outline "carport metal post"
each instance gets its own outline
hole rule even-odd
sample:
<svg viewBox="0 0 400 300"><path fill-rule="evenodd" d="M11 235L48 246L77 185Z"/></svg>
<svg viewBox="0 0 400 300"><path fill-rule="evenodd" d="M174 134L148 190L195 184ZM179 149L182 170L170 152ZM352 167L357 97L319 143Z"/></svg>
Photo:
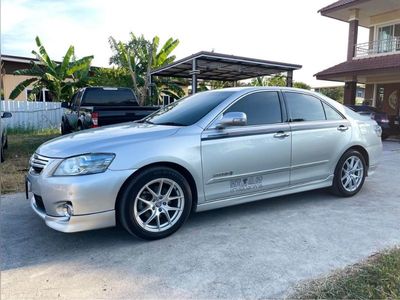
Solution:
<svg viewBox="0 0 400 300"><path fill-rule="evenodd" d="M287 70L286 82L286 86L288 87L292 87L293 85L293 72L294 71L290 70L288 72Z"/></svg>
<svg viewBox="0 0 400 300"><path fill-rule="evenodd" d="M192 76L192 95L196 93L197 93L197 74L201 73L199 72L201 71L197 70L197 61L198 60L194 59L192 61L192 71L190 73Z"/></svg>

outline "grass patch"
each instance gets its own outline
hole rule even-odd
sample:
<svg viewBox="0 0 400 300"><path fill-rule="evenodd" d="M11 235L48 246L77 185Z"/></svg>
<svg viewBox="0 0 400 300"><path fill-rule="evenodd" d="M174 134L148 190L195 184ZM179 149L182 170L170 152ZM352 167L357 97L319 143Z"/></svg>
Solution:
<svg viewBox="0 0 400 300"><path fill-rule="evenodd" d="M5 150L5 162L0 164L0 173L1 193L8 193L23 192L25 188L24 178L28 170L29 160L30 157L41 144L59 135L56 131L42 131L34 133L24 133L14 134L9 132L8 137L8 149Z"/></svg>
<svg viewBox="0 0 400 300"><path fill-rule="evenodd" d="M289 298L304 299L400 299L400 248L397 248L373 255L361 263L348 267L325 278L312 281L302 286L297 288L294 295Z"/></svg>

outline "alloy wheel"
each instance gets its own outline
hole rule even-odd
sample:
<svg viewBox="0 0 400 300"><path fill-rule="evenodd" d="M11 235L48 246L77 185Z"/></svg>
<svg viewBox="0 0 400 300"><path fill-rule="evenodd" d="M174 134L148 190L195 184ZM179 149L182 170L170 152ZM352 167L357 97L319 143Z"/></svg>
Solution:
<svg viewBox="0 0 400 300"><path fill-rule="evenodd" d="M134 201L134 217L136 221L144 230L152 232L162 232L171 228L180 218L184 208L185 200L183 191L179 184L172 180L167 178L159 178L149 182L141 188Z"/></svg>
<svg viewBox="0 0 400 300"><path fill-rule="evenodd" d="M346 191L351 192L355 191L361 185L363 178L364 173L364 169L363 164L360 158L356 156L350 156L344 163L342 167L341 174L341 182L343 187Z"/></svg>

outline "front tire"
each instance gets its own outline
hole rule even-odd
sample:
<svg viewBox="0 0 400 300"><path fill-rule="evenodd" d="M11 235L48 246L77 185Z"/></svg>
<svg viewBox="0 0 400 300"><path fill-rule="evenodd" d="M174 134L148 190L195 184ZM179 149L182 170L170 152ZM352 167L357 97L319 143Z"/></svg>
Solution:
<svg viewBox="0 0 400 300"><path fill-rule="evenodd" d="M189 216L192 204L192 195L190 187L186 179L180 173L173 169L165 167L155 167L146 170L140 173L130 181L122 193L120 200L117 207L117 215L121 224L130 233L144 239L153 240L164 238L172 234L180 228Z"/></svg>
<svg viewBox="0 0 400 300"><path fill-rule="evenodd" d="M349 197L353 196L358 193L361 189L364 183L367 171L367 168L365 160L362 154L356 150L351 149L344 153L340 159L336 167L334 177L333 184L331 188L332 192L337 195L343 197Z"/></svg>

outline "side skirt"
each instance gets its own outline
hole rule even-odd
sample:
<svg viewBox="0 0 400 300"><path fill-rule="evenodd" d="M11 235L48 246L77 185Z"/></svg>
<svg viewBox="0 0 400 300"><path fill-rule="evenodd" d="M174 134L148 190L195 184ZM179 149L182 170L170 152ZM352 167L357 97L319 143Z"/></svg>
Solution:
<svg viewBox="0 0 400 300"><path fill-rule="evenodd" d="M333 180L334 175L330 175L329 177L323 180L314 181L309 183L277 189L249 195L245 195L223 199L207 203L203 203L198 205L195 212L205 211L219 208L241 204L280 196L285 195L301 192L332 186Z"/></svg>

